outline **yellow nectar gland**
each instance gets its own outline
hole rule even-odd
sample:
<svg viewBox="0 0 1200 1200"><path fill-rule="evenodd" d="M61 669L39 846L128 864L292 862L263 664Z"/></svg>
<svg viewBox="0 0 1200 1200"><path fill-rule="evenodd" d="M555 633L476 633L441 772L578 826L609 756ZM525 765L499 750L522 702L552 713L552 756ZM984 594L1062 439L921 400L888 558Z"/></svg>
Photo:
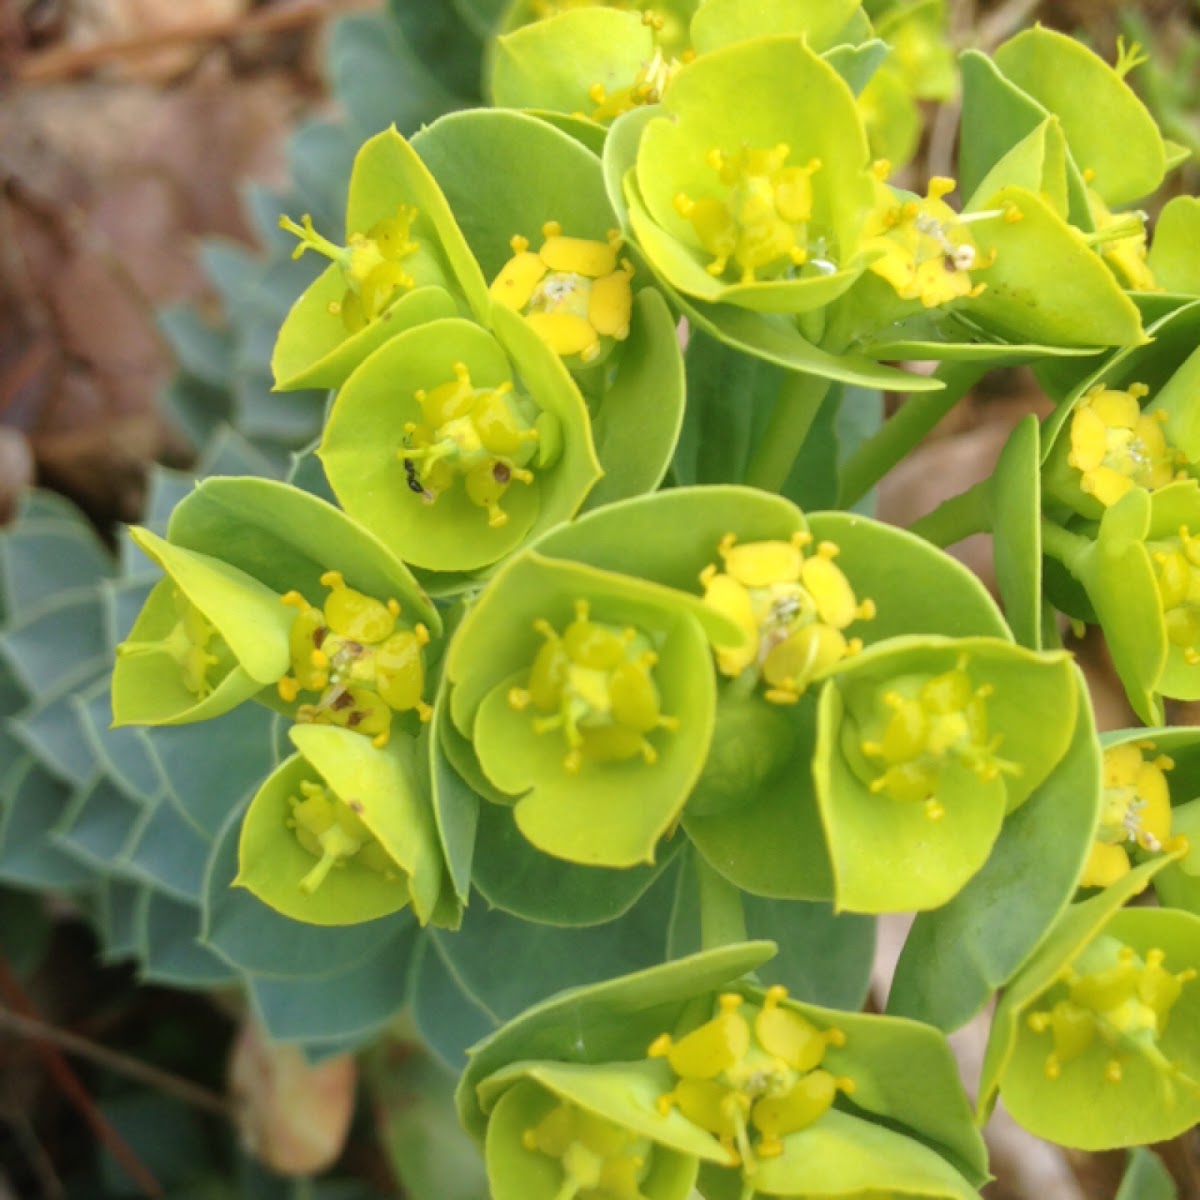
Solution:
<svg viewBox="0 0 1200 1200"><path fill-rule="evenodd" d="M658 1108L664 1116L676 1107L692 1123L717 1136L728 1155L731 1167L739 1165L748 1177L757 1171L757 1160L783 1154L783 1137L811 1126L833 1105L837 1092L853 1093L854 1081L834 1075L820 1066L828 1047L845 1045L845 1034L835 1027L821 1030L799 1012L781 1006L788 993L782 985L769 988L761 1006L747 1003L735 992L719 996L717 1015L677 1041L665 1032L648 1047L649 1058L665 1058L678 1079L673 1089L658 1098ZM751 1146L751 1128L758 1133L757 1145Z"/></svg>
<svg viewBox="0 0 1200 1200"><path fill-rule="evenodd" d="M862 250L878 254L869 269L887 281L902 299L919 300L925 308L935 307L956 299L980 295L986 285L973 282L969 272L986 268L994 259L981 257L967 227L971 222L1007 216L999 211L963 215L954 212L942 199L957 186L954 180L944 177L931 178L924 200L901 200L881 181L888 165L880 162L873 171L876 182L876 203L865 224Z"/></svg>
<svg viewBox="0 0 1200 1200"><path fill-rule="evenodd" d="M1143 412L1140 402L1150 389L1136 382L1124 390L1109 388L1102 384L1095 385L1077 403L1072 414L1068 463L1081 473L1079 489L1108 508L1135 486L1152 491L1185 476L1186 456L1168 444L1163 431L1168 416L1164 411Z"/></svg>
<svg viewBox="0 0 1200 1200"><path fill-rule="evenodd" d="M1152 758L1155 748L1152 742L1129 742L1105 749L1103 761L1103 797L1099 828L1080 882L1082 887L1107 887L1131 871L1130 851L1136 848L1155 854L1171 846L1171 804L1166 772L1173 768L1174 762L1164 754Z"/></svg>
<svg viewBox="0 0 1200 1200"><path fill-rule="evenodd" d="M862 649L860 638L846 638L843 631L855 621L872 619L877 611L872 600L857 601L853 588L835 561L840 549L832 542L822 542L812 549L813 535L799 531L789 540L736 544L736 535L728 533L717 547L725 569L711 563L701 574L705 603L733 621L745 634L741 647L716 649L718 670L730 677L752 670L766 684L765 698L776 704L795 703L813 678Z"/></svg>
<svg viewBox="0 0 1200 1200"><path fill-rule="evenodd" d="M808 226L813 206L812 175L822 166L818 158L803 165L784 165L791 152L788 145L781 143L769 149L743 147L730 156L718 148L710 149L706 159L726 189L723 195L694 199L681 192L673 198L676 211L690 223L704 250L714 258L705 268L715 277L723 277L732 261L743 283L751 283L760 277L771 279L792 277L808 257Z"/></svg>
<svg viewBox="0 0 1200 1200"><path fill-rule="evenodd" d="M289 797L290 814L286 822L303 848L320 861L301 879L298 887L307 894L313 894L325 880L333 867L343 867L351 860L390 879L401 879L395 861L390 857L358 814L363 806L356 800L344 801L316 782L300 782L301 797Z"/></svg>
<svg viewBox="0 0 1200 1200"><path fill-rule="evenodd" d="M404 445L396 452L405 469L407 488L429 505L460 478L471 503L486 510L488 525L497 529L509 519L499 503L512 483L532 484L535 475L526 466L536 455L541 434L535 424L543 426L553 418L516 394L509 380L493 388L475 388L466 363L453 363L454 379L431 389L419 389L414 396L421 409L422 422L406 422Z"/></svg>
<svg viewBox="0 0 1200 1200"><path fill-rule="evenodd" d="M381 315L399 294L412 288L415 282L400 263L419 249L419 243L410 236L410 229L419 212L413 207L400 205L395 215L376 222L366 233L352 233L346 246L339 246L316 232L310 215L305 214L300 225L285 215L279 219L279 226L301 239L293 252L293 258L298 258L309 249L327 257L340 267L347 289L341 301L330 306L331 313L340 314L347 331L356 333Z"/></svg>
<svg viewBox="0 0 1200 1200"><path fill-rule="evenodd" d="M1194 666L1200 663L1200 574L1200 536L1192 536L1187 526L1181 526L1175 539L1152 544L1151 555L1155 568L1160 601L1170 646L1180 651L1187 665Z"/></svg>
<svg viewBox="0 0 1200 1200"><path fill-rule="evenodd" d="M522 315L541 337L560 357L578 356L584 365L595 361L605 348L605 341L623 341L629 336L632 305L631 279L635 271L628 259L618 257L623 243L619 231L611 230L606 242L565 236L558 222L548 222L542 226L543 246L536 252L529 250L529 240L517 234L509 242L514 255L502 268L488 290L492 300Z"/></svg>
<svg viewBox="0 0 1200 1200"><path fill-rule="evenodd" d="M1147 242L1146 223L1149 216L1144 212L1112 213L1098 192L1089 188L1087 194L1089 208L1096 231L1086 238L1097 250L1125 287L1131 290L1149 292L1164 290L1157 282L1147 260Z"/></svg>
<svg viewBox="0 0 1200 1200"><path fill-rule="evenodd" d="M962 654L953 670L934 676L909 676L877 696L876 738L863 738L859 748L865 757L880 762L883 771L868 783L869 789L903 803L921 802L929 820L940 820L946 813L937 796L942 772L951 761L969 768L981 782L989 782L1004 774L1019 774L1019 766L995 756L1003 735L988 735L987 701L994 689L988 683L974 688L967 673L968 655Z"/></svg>
<svg viewBox="0 0 1200 1200"><path fill-rule="evenodd" d="M296 714L297 721L337 725L368 735L379 748L389 740L392 713L415 710L423 723L431 718L433 709L420 698L424 684L422 649L429 641L429 631L420 622L411 629L395 628L400 606L393 598L384 603L346 586L340 571L327 571L319 580L330 591L322 609L311 605L299 591L292 591L281 597L282 602L299 610L288 635L292 673L283 677L277 686L281 699L292 704L302 691L321 693L317 702L301 704Z"/></svg>
<svg viewBox="0 0 1200 1200"><path fill-rule="evenodd" d="M1065 1066L1079 1060L1080 1066L1114 1084L1123 1078L1122 1061L1138 1055L1161 1070L1168 1101L1173 1102L1172 1080L1179 1080L1196 1092L1200 1087L1164 1056L1158 1044L1167 1027L1169 1015L1184 986L1197 977L1193 967L1173 974L1164 968L1165 953L1159 949L1150 949L1143 960L1134 949L1110 936L1100 936L1061 975L1049 995L1059 997L1051 1007L1029 1013L1026 1024L1035 1033L1051 1032L1054 1045L1044 1064L1047 1079L1059 1079Z"/></svg>
<svg viewBox="0 0 1200 1200"><path fill-rule="evenodd" d="M523 1132L522 1143L525 1149L558 1160L564 1180L553 1200L572 1200L583 1193L591 1200L645 1200L639 1186L649 1171L652 1142L634 1132L563 1100L553 1108L536 1124Z"/></svg>
<svg viewBox="0 0 1200 1200"><path fill-rule="evenodd" d="M214 668L221 674L222 659L230 659L225 643L213 625L179 588L174 588L172 595L178 618L175 624L165 637L156 641L126 641L117 646L117 655L127 657L164 654L175 660L179 667L183 686L200 701L212 694L214 686L209 677Z"/></svg>
<svg viewBox="0 0 1200 1200"><path fill-rule="evenodd" d="M535 733L560 732L568 747L563 766L569 773L577 773L585 762L623 761L640 756L648 765L657 761L657 752L647 735L658 729L677 730L678 719L662 714L660 697L652 675L657 656L646 637L633 628L621 628L590 621L588 601L575 601L575 618L560 635L547 620L538 619L533 628L546 639L534 660L527 685L510 689L507 700L516 711L531 708L547 715L532 718Z"/></svg>

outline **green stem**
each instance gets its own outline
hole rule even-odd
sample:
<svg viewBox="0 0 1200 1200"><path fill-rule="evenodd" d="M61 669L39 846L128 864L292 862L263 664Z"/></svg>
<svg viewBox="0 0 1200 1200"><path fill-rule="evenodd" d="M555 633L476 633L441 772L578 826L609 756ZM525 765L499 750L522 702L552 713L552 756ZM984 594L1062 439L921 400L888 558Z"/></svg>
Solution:
<svg viewBox="0 0 1200 1200"><path fill-rule="evenodd" d="M698 885L702 949L710 949L746 941L747 934L740 890L717 871L697 852L694 857Z"/></svg>
<svg viewBox="0 0 1200 1200"><path fill-rule="evenodd" d="M745 483L769 492L780 492L785 484L816 416L829 390L832 381L823 377L790 371L784 381L766 427L751 457L746 471Z"/></svg>
<svg viewBox="0 0 1200 1200"><path fill-rule="evenodd" d="M1041 523L1041 538L1043 552L1061 562L1074 576L1078 577L1079 558L1092 544L1088 538L1069 531L1052 521L1044 518Z"/></svg>
<svg viewBox="0 0 1200 1200"><path fill-rule="evenodd" d="M885 475L911 452L984 374L988 368L978 363L946 361L940 364L934 376L946 385L940 392L913 394L875 433L858 447L841 466L841 490L837 507L848 508L868 493Z"/></svg>
<svg viewBox="0 0 1200 1200"><path fill-rule="evenodd" d="M949 498L932 511L909 526L909 531L942 548L956 543L975 533L990 531L991 517L989 497L990 480L984 480L959 495Z"/></svg>

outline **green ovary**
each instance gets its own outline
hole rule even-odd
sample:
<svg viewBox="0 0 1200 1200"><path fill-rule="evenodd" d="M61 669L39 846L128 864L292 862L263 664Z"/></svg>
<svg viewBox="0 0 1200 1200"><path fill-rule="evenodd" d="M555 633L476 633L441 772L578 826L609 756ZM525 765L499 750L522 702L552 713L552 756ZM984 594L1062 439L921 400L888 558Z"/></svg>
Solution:
<svg viewBox="0 0 1200 1200"><path fill-rule="evenodd" d="M409 490L427 504L431 504L460 478L470 502L485 510L490 527L501 527L509 520L499 503L512 483L533 484L534 473L526 467L536 457L540 441L554 419L549 413L538 413L532 403L518 396L509 381L492 388L475 388L467 365L460 362L453 365L454 379L429 390L421 389L414 394L422 412L422 422L406 422L404 445L397 452L404 465Z"/></svg>
<svg viewBox="0 0 1200 1200"><path fill-rule="evenodd" d="M949 763L956 762L972 771L981 782L989 782L1004 774L1015 774L1019 767L995 755L1002 737L988 735L987 702L993 690L989 684L974 688L966 671L967 657L963 655L954 669L937 676L908 676L877 696L875 719L867 725L871 735L860 740L859 749L866 758L878 762L882 770L867 783L871 791L904 803L920 802L931 821L943 818L945 811L937 797L942 773Z"/></svg>
<svg viewBox="0 0 1200 1200"><path fill-rule="evenodd" d="M579 1195L591 1200L645 1200L639 1186L648 1172L652 1143L633 1132L566 1102L560 1102L537 1125L524 1131L522 1142L527 1150L537 1152L559 1161L563 1174L563 1182L553 1200L572 1200Z"/></svg>
<svg viewBox="0 0 1200 1200"><path fill-rule="evenodd" d="M1122 1061L1136 1054L1160 1069L1169 1088L1171 1078L1180 1079L1193 1089L1198 1086L1164 1057L1158 1043L1168 1024L1170 1013L1184 986L1197 976L1192 967L1174 974L1165 968L1163 951L1151 948L1143 958L1132 948L1109 936L1102 936L1089 945L1059 978L1059 998L1051 1007L1029 1013L1027 1025L1035 1034L1051 1033L1054 1047L1046 1057L1045 1074L1051 1080L1059 1078L1065 1065L1089 1056L1092 1068L1110 1083L1119 1083L1123 1076ZM1104 1054L1105 1062L1102 1068L1091 1050Z"/></svg>
<svg viewBox="0 0 1200 1200"><path fill-rule="evenodd" d="M398 867L354 810L354 801L345 802L317 782L301 782L300 787L301 797L290 797L291 812L287 822L301 846L319 860L300 882L301 891L313 894L325 880L332 868L344 866L350 860L388 878L400 879Z"/></svg>
<svg viewBox="0 0 1200 1200"><path fill-rule="evenodd" d="M292 254L296 259L309 249L323 255L340 267L347 289L341 301L330 306L331 314L340 314L348 333L357 332L379 317L398 295L414 287L414 280L403 268L402 261L419 250L419 243L410 237L410 226L418 215L416 208L400 205L395 215L377 222L365 233L352 234L343 248L316 232L310 215L304 215L300 224L285 216L280 217L279 226L301 239Z"/></svg>
<svg viewBox="0 0 1200 1200"><path fill-rule="evenodd" d="M1189 667L1200 663L1200 592L1200 537L1191 535L1187 526L1181 526L1175 538L1150 545L1152 560L1155 564L1157 581L1167 636L1171 645L1180 651Z"/></svg>
<svg viewBox="0 0 1200 1200"><path fill-rule="evenodd" d="M299 609L288 636L292 671L277 683L280 698L292 704L303 690L321 693L316 702L299 705L295 718L300 722L338 725L367 735L381 748L389 739L393 712L416 711L421 721L429 721L433 710L421 699L424 685L423 647L430 641L427 629L420 622L410 629L396 626L401 607L393 598L384 603L347 586L340 572L328 571L319 580L330 591L322 608L313 607L298 590L286 593L281 602Z"/></svg>
<svg viewBox="0 0 1200 1200"><path fill-rule="evenodd" d="M714 257L705 269L716 278L724 276L731 262L736 265L741 283L752 283L758 278L784 278L808 260L807 231L813 204L811 177L822 164L815 158L803 166L785 166L791 148L782 142L769 150L745 146L728 156L717 147L708 152L707 161L725 187L724 196L693 199L681 192L673 198L676 211L690 222L703 249Z"/></svg>
<svg viewBox="0 0 1200 1200"><path fill-rule="evenodd" d="M211 673L223 677L232 664L232 657L224 641L213 625L196 606L191 603L179 588L173 589L173 601L179 618L166 636L156 641L125 641L116 648L121 657L164 654L175 660L178 665L183 686L199 700L205 700L216 687L210 678Z"/></svg>
<svg viewBox="0 0 1200 1200"><path fill-rule="evenodd" d="M647 1050L650 1058L665 1058L678 1079L673 1089L659 1097L658 1108L665 1117L674 1107L692 1123L717 1136L729 1156L729 1166L740 1165L745 1176L755 1174L758 1159L783 1154L782 1137L813 1125L832 1105L838 1091L849 1094L855 1089L851 1079L836 1077L820 1066L828 1046L844 1046L846 1036L837 1028L821 1030L801 1014L781 1005L788 993L782 985L768 989L762 1005L745 1005L743 997L733 992L719 996L717 1015L677 1041L664 1032ZM751 1128L758 1133L757 1145L751 1145Z"/></svg>
<svg viewBox="0 0 1200 1200"><path fill-rule="evenodd" d="M534 660L526 687L513 687L507 696L511 706L519 711L531 709L548 715L532 717L535 733L560 732L568 748L562 765L571 773L579 772L585 762L622 761L640 756L648 765L657 761L657 751L646 735L657 729L674 730L679 725L676 718L662 714L660 697L652 675L657 656L644 636L631 628L621 629L589 620L589 603L580 599L575 605L576 617L560 635L546 620L537 620L534 627L546 640Z"/></svg>

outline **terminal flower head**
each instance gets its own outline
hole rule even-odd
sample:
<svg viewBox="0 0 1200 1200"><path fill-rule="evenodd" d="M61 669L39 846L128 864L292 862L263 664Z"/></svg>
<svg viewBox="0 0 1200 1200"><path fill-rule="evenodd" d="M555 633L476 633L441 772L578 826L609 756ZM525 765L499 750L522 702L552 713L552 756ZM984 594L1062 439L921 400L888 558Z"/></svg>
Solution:
<svg viewBox="0 0 1200 1200"><path fill-rule="evenodd" d="M807 224L812 217L813 201L811 177L822 165L816 157L801 164L788 161L792 149L783 142L771 147L741 147L728 153L717 146L710 149L706 160L719 181L718 194L694 199L680 191L674 199L675 210L691 224L703 249L713 257L705 269L719 279L729 272L740 282L751 283L760 278L787 276L809 258Z"/></svg>
<svg viewBox="0 0 1200 1200"><path fill-rule="evenodd" d="M424 686L423 648L429 641L429 632L421 622L410 628L396 627L401 608L393 598L384 603L347 586L339 571L327 571L319 580L329 592L321 608L314 606L297 590L282 596L282 603L297 609L289 636L291 673L282 677L277 686L280 697L288 704L294 703L302 692L318 692L316 701L302 703L295 712L298 722L335 725L370 736L377 747L387 744L394 713L415 711L423 722L429 719L433 710L421 699Z"/></svg>
<svg viewBox="0 0 1200 1200"><path fill-rule="evenodd" d="M1175 765L1167 755L1155 755L1153 742L1127 742L1105 749L1103 769L1103 799L1099 828L1080 882L1082 887L1106 887L1131 871L1130 852L1136 850L1155 854L1163 849L1171 835L1171 808L1169 786L1166 774Z"/></svg>
<svg viewBox="0 0 1200 1200"><path fill-rule="evenodd" d="M813 1125L828 1111L839 1091L851 1095L855 1086L850 1078L836 1076L821 1066L827 1046L844 1046L847 1037L838 1027L819 1028L804 1015L782 1004L788 993L782 985L768 988L761 1004L747 1004L742 995L732 992L718 996L716 1015L676 1042L668 1032L655 1039L647 1051L650 1058L665 1058L677 1078L674 1088L659 1098L659 1109L664 1115L676 1108L691 1122L719 1138L731 1166L740 1166L744 1176L751 1182L760 1160L784 1154L783 1137Z"/></svg>
<svg viewBox="0 0 1200 1200"><path fill-rule="evenodd" d="M889 283L902 300L919 300L924 308L933 308L962 298L979 296L987 284L974 281L971 273L989 267L992 258L980 255L969 230L970 221L994 217L999 214L958 214L945 203L944 197L955 189L956 181L942 176L931 179L924 199L903 199L881 181L889 166L884 162L876 165L876 203L864 226L861 251L877 254L868 268Z"/></svg>
<svg viewBox="0 0 1200 1200"><path fill-rule="evenodd" d="M413 207L401 204L394 215L377 222L364 232L351 233L345 246L339 246L316 232L310 215L304 214L301 225L285 215L279 219L279 227L296 235L299 240L292 257L298 258L309 249L327 257L341 269L347 290L339 302L331 302L330 309L340 315L347 331L354 334L379 317L400 294L412 289L415 280L404 270L403 261L418 250L418 243L411 237L410 227L418 211Z"/></svg>
<svg viewBox="0 0 1200 1200"><path fill-rule="evenodd" d="M528 399L518 396L510 379L492 387L474 387L468 365L459 361L452 366L453 378L430 389L417 389L414 395L423 420L404 423L404 443L396 452L404 467L408 490L427 504L434 504L442 493L460 480L469 502L485 511L488 525L499 528L509 519L500 502L512 483L531 484L535 475L526 466L535 459L541 434L537 422L545 429L548 419Z"/></svg>
<svg viewBox="0 0 1200 1200"><path fill-rule="evenodd" d="M745 641L737 648L718 647L715 652L720 673L733 677L753 669L766 685L765 698L775 703L794 703L813 680L863 648L860 638L847 638L843 631L856 621L873 619L876 607L870 599L859 602L849 581L835 562L839 549L832 541L815 544L812 534L798 531L790 540L736 544L736 535L728 534L718 547L723 569L712 563L701 574L705 603L734 621L744 632Z"/></svg>
<svg viewBox="0 0 1200 1200"><path fill-rule="evenodd" d="M558 733L567 747L562 766L570 773L578 773L586 763L627 760L638 756L649 766L658 760L658 752L648 736L656 730L675 731L679 719L661 712L661 699L652 673L658 657L647 637L631 626L620 628L590 620L590 606L586 600L575 600L575 618L560 635L548 621L539 618L533 625L545 641L534 659L526 685L510 688L508 702L517 712L531 709L532 727L537 734Z"/></svg>
<svg viewBox="0 0 1200 1200"><path fill-rule="evenodd" d="M383 748L345 727L328 724L297 724L288 733L297 751L274 770L253 797L239 833L237 883L288 918L318 925L344 925L377 919L410 905L422 925L430 921L439 902L444 867L428 795L420 783L412 738L395 737Z"/></svg>
<svg viewBox="0 0 1200 1200"><path fill-rule="evenodd" d="M517 234L509 241L513 254L489 287L492 300L521 314L560 358L576 357L586 366L600 358L605 349L629 336L632 303L631 280L634 270L628 259L619 258L622 241L619 231L612 230L605 242L564 235L559 222L548 222L542 226L543 243L538 251L531 251L529 240Z"/></svg>
<svg viewBox="0 0 1200 1200"><path fill-rule="evenodd" d="M1163 410L1145 411L1140 404L1150 391L1145 384L1133 383L1123 390L1099 383L1087 390L1072 409L1067 463L1079 473L1077 488L1095 503L1086 506L1085 515L1099 516L1098 506L1107 508L1134 486L1152 491L1185 476L1186 457L1168 443L1164 430L1168 415Z"/></svg>

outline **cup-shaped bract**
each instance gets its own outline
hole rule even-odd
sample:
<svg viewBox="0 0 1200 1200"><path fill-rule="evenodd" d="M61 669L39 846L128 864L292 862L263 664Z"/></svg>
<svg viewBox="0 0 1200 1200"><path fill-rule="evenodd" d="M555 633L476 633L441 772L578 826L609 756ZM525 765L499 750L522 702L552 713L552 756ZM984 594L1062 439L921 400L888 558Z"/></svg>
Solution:
<svg viewBox="0 0 1200 1200"><path fill-rule="evenodd" d="M279 596L257 580L220 559L173 544L144 529L133 527L130 536L167 575L153 589L126 640L119 645L113 675L113 711L115 724L177 724L217 717L279 680L287 672L290 617L279 605Z"/></svg>
<svg viewBox="0 0 1200 1200"><path fill-rule="evenodd" d="M419 782L414 741L395 737L382 749L345 728L297 724L288 733L297 751L274 771L256 793L245 816L239 840L239 869L234 885L246 887L263 902L291 919L318 925L344 925L372 920L410 905L422 925L432 919L445 873L428 795Z"/></svg>
<svg viewBox="0 0 1200 1200"><path fill-rule="evenodd" d="M514 313L497 312L494 335L467 320L438 320L399 335L364 362L339 393L318 451L331 485L346 510L408 563L431 572L473 572L490 566L542 531L573 516L600 475L588 415L580 393L553 351Z"/></svg>
<svg viewBox="0 0 1200 1200"><path fill-rule="evenodd" d="M315 230L307 217L301 225L285 217L280 223L299 238L296 257L308 249L332 259L331 264L294 304L281 328L271 361L277 388L337 387L372 350L405 328L468 310L481 318L486 310L486 287L475 262L435 181L412 149L393 127L366 141L357 154L351 174L346 214L346 245L338 245Z"/></svg>
<svg viewBox="0 0 1200 1200"><path fill-rule="evenodd" d="M853 911L877 912L933 909L947 902L984 865L1006 815L1024 802L1064 754L1073 730L1076 695L1069 656L1063 653L1039 653L991 639L902 638L882 643L849 661L826 686L820 700L814 779L833 872L835 906Z"/></svg>
<svg viewBox="0 0 1200 1200"><path fill-rule="evenodd" d="M663 95L663 114L648 121L642 131L634 170L625 179L630 218L639 245L658 272L680 293L700 301L731 304L763 312L804 313L826 305L853 284L867 262L854 256L858 226L873 197L867 143L852 91L831 65L810 49L802 37L759 37L714 51L679 70Z"/></svg>
<svg viewBox="0 0 1200 1200"><path fill-rule="evenodd" d="M708 952L621 979L551 997L476 1047L458 1092L459 1112L469 1132L492 1146L519 1138L532 1150L542 1140L538 1126L503 1123L505 1098L520 1087L524 1098L507 1104L526 1111L537 1096L546 1112L584 1113L660 1149L688 1156L702 1165L701 1191L705 1196L822 1195L917 1184L916 1193L967 1197L984 1173L981 1143L971 1125L945 1042L932 1030L912 1022L844 1013L794 1002L780 986L762 989L733 981L734 964L758 948L752 944ZM904 1089L917 1076L925 1083L919 1095Z"/></svg>
<svg viewBox="0 0 1200 1200"><path fill-rule="evenodd" d="M1114 353L1099 369L1069 388L1043 426L1043 487L1047 511L1064 510L1098 521L1105 510L1134 486L1152 491L1195 473L1200 460L1200 428L1194 398L1200 385L1200 352L1195 345L1200 332L1200 304L1186 304L1147 326L1153 342ZM1052 395L1063 392L1051 382Z"/></svg>
<svg viewBox="0 0 1200 1200"><path fill-rule="evenodd" d="M397 723L411 733L432 715L426 699L428 670L440 652L441 617L408 568L382 541L333 504L291 485L255 478L214 478L205 481L175 507L168 530L173 543L218 557L259 581L273 592L278 616L285 621L286 670L276 677L276 687L258 698L301 722L340 725L385 744Z"/></svg>
<svg viewBox="0 0 1200 1200"><path fill-rule="evenodd" d="M472 744L482 772L499 793L513 798L515 823L528 841L548 855L588 865L622 867L654 861L656 843L675 822L703 766L713 728L716 690L707 630L730 641L737 632L693 598L644 581L578 564L550 560L528 550L501 569L468 613L453 638L447 659L451 713L455 726Z"/></svg>
<svg viewBox="0 0 1200 1200"><path fill-rule="evenodd" d="M1191 531L1200 531L1200 487L1194 479L1169 484L1152 493L1135 487L1106 509L1093 539L1068 556L1067 568L1085 589L1111 649L1113 660L1134 711L1149 724L1161 724L1163 697L1192 700L1200 696L1200 537Z"/></svg>
<svg viewBox="0 0 1200 1200"><path fill-rule="evenodd" d="M984 1063L980 1094L981 1116L1000 1094L1013 1119L1040 1136L1063 1145L1095 1151L1164 1140L1178 1135L1200 1119L1200 916L1174 909L1120 908L1164 863L1162 859L1135 869L1109 889L1069 910L1050 931L1038 952L1008 987L997 1010Z"/></svg>

